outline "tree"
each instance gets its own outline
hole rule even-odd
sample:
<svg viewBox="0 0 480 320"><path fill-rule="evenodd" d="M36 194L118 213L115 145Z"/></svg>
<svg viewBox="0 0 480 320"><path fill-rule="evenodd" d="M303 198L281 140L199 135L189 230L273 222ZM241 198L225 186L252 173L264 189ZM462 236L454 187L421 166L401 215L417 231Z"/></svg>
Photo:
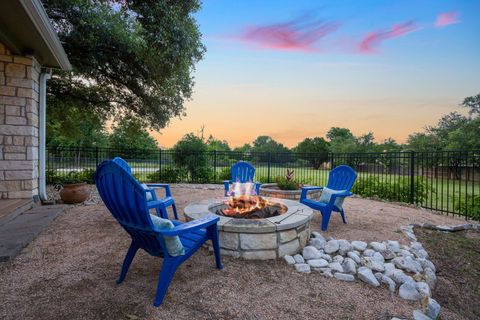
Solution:
<svg viewBox="0 0 480 320"><path fill-rule="evenodd" d="M118 150L118 155L128 158L132 157L135 158L141 158L155 156L158 147L157 142L149 133L145 128L142 122L134 118L125 117L114 127L109 139L111 148ZM153 150L154 152L150 152L143 151L139 153L135 150Z"/></svg>
<svg viewBox="0 0 480 320"><path fill-rule="evenodd" d="M413 151L426 151L430 152L435 151L440 151L440 144L438 140L438 137L432 134L428 133L414 133L409 135L407 139L408 150L409 149Z"/></svg>
<svg viewBox="0 0 480 320"><path fill-rule="evenodd" d="M220 140L215 138L211 135L210 135L206 142L208 151L231 151L231 149L227 141L225 140Z"/></svg>
<svg viewBox="0 0 480 320"><path fill-rule="evenodd" d="M312 139L308 137L301 142L294 148L296 153L299 158L308 161L312 167L316 169L320 168L321 164L328 160L329 146L328 142L324 139L320 137L316 137Z"/></svg>
<svg viewBox="0 0 480 320"><path fill-rule="evenodd" d="M282 144L276 141L272 138L268 136L258 136L252 143L252 152L256 153L255 156L257 160L262 162L266 162L273 159L270 157L274 156L275 158L273 160L279 162L287 162L290 160L291 152L289 149Z"/></svg>
<svg viewBox="0 0 480 320"><path fill-rule="evenodd" d="M330 147L330 151L333 153L349 153L356 152L358 144L357 140L350 130L346 128L332 127L325 136L329 139Z"/></svg>
<svg viewBox="0 0 480 320"><path fill-rule="evenodd" d="M473 96L465 98L463 102L462 101L461 106L465 107L469 109L469 115L472 116L477 115L475 116L480 116L480 94L475 95L477 96Z"/></svg>
<svg viewBox="0 0 480 320"><path fill-rule="evenodd" d="M188 133L179 141L173 146L173 160L176 165L187 172L193 182L208 182L211 173L208 166L208 160L206 152L207 151L207 147L203 140L192 133Z"/></svg>
<svg viewBox="0 0 480 320"><path fill-rule="evenodd" d="M100 120L120 114L124 114L140 120L153 129L163 128L172 117L184 115L184 101L191 97L193 82L192 72L195 64L203 57L205 49L200 40L201 35L193 15L200 7L199 0L169 1L137 0L111 1L71 0L43 0L44 5L73 67L73 72L55 72L48 85L48 100L49 108L60 110L64 107L75 107L80 112L98 115ZM68 101L67 105L60 102Z"/></svg>

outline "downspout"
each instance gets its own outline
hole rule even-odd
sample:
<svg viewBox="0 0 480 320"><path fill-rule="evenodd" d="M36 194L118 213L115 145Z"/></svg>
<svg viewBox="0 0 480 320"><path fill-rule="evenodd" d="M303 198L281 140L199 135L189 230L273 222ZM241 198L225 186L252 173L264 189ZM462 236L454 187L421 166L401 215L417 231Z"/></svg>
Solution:
<svg viewBox="0 0 480 320"><path fill-rule="evenodd" d="M48 69L47 72L43 72L40 74L39 85L39 196L42 201L46 201L48 197L46 193L46 162L45 158L46 146L46 84L47 80L51 78L51 69Z"/></svg>

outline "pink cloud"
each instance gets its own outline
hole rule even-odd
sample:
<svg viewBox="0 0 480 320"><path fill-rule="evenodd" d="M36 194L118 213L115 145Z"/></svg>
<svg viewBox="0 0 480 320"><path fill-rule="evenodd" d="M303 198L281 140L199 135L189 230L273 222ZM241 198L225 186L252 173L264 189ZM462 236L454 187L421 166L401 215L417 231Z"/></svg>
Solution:
<svg viewBox="0 0 480 320"><path fill-rule="evenodd" d="M453 24L459 23L459 13L455 11L451 11L453 12L446 12L438 14L435 24L435 27L439 28L447 26Z"/></svg>
<svg viewBox="0 0 480 320"><path fill-rule="evenodd" d="M361 41L358 46L358 52L365 54L369 54L374 53L376 48L384 41L390 39L402 36L415 31L419 29L413 21L409 21L404 23L400 24L393 25L389 30L379 31L374 31L367 33Z"/></svg>
<svg viewBox="0 0 480 320"><path fill-rule="evenodd" d="M316 43L322 38L337 30L339 26L337 23L325 22L318 20L309 20L308 17L301 17L288 22L276 24L260 26L254 26L246 27L236 38L244 42L263 48L281 51L294 51L311 52L319 50Z"/></svg>

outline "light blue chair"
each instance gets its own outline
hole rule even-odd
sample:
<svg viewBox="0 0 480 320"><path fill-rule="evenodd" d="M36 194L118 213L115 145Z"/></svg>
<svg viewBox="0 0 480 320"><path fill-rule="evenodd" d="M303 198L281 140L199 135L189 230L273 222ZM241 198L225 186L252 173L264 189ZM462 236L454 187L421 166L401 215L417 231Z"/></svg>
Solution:
<svg viewBox="0 0 480 320"><path fill-rule="evenodd" d="M174 214L174 218L178 220L177 209L174 200L171 193L170 186L167 184L141 184L148 193L147 197L147 201L157 201L166 209L163 211L158 209L158 213L166 212L168 214L167 208L171 206ZM117 163L120 167L127 171L129 174L133 176L131 168L125 160L120 157L114 157L113 162ZM161 188L165 189L165 196L161 199L157 199L157 194L156 196L155 188ZM167 216L162 216L162 218L168 218L168 215Z"/></svg>
<svg viewBox="0 0 480 320"><path fill-rule="evenodd" d="M249 182L255 183L255 189L258 196L260 189L261 183L254 182L255 167L248 162L244 161L240 161L236 163L231 167L231 172L232 180L225 180L224 183L225 192L225 196L229 196L228 195L230 188L230 184L237 182L244 183Z"/></svg>
<svg viewBox="0 0 480 320"><path fill-rule="evenodd" d="M322 215L322 230L326 231L329 223L332 211L340 213L344 223L346 223L345 215L343 207L343 202L344 198L353 195L350 190L351 190L355 182L357 175L355 171L350 167L346 165L341 165L330 171L328 181L326 187L302 187L300 202L308 206L313 209L320 211ZM319 201L307 198L308 192L313 190L323 190Z"/></svg>
<svg viewBox="0 0 480 320"><path fill-rule="evenodd" d="M177 268L192 255L208 240L212 241L215 257L216 267L222 270L217 224L219 217L212 215L186 223L175 220L161 219L148 213L150 209L166 210L160 200L147 201L147 191L124 169L119 166L116 162L107 160L98 166L95 177L96 186L104 203L113 216L130 236L132 241L125 258L117 284L119 284L124 280L136 253L140 248L155 257L163 257L163 262L159 277L154 305L159 306L162 302ZM180 248L182 253L172 254L172 244ZM161 227L157 224L158 220L162 223Z"/></svg>

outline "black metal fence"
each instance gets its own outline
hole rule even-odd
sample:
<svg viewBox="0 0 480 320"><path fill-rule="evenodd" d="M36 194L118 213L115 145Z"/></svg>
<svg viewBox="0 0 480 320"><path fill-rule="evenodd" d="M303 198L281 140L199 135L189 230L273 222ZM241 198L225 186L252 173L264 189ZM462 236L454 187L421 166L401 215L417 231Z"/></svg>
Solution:
<svg viewBox="0 0 480 320"><path fill-rule="evenodd" d="M407 152L355 153L333 154L266 153L211 151L196 153L177 153L172 150L119 150L107 148L48 148L47 153L47 183L54 183L73 172L89 180L97 165L106 159L120 156L131 164L133 174L142 182L199 183L220 183L228 178L231 165L239 160L250 161L256 168L256 180L264 183L272 182L286 174L286 169L293 169L296 180L303 184L316 185L326 185L330 168L344 163L352 167L359 173L353 192L358 195L414 204L429 209L448 214L462 215L467 219L472 218L480 221L480 151Z"/></svg>

